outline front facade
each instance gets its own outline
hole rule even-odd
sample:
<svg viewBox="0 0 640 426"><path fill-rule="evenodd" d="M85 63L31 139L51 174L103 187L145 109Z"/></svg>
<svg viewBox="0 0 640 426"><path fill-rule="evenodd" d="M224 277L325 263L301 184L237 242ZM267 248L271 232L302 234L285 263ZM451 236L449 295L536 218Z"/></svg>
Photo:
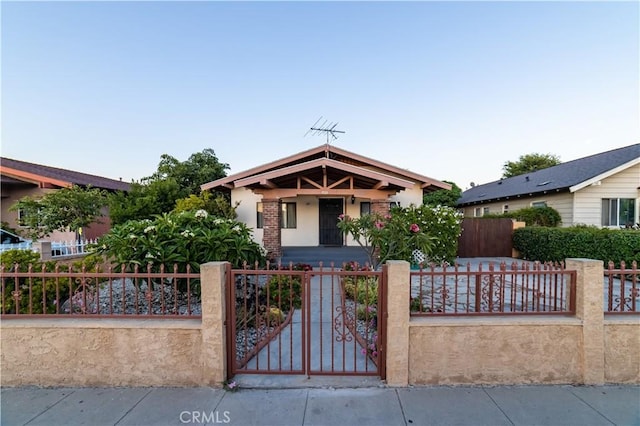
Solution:
<svg viewBox="0 0 640 426"><path fill-rule="evenodd" d="M1 200L0 213L3 221L15 229L22 229L20 211L14 211L10 208L22 198L26 196L36 199L65 187L76 185L84 187L90 186L111 191L129 191L130 184L121 181L69 170L0 157L0 188ZM99 223L92 224L85 232L84 238L93 239L109 230L108 215L104 214ZM72 240L76 236L72 233L57 231L49 237L53 240Z"/></svg>
<svg viewBox="0 0 640 426"><path fill-rule="evenodd" d="M402 206L421 205L423 193L443 189L451 189L448 184L335 147L327 144L236 174L202 185L203 190L212 189L230 192L232 205L239 203L237 210L238 219L254 230L254 240L262 243L272 257L280 257L282 246L328 246L357 245L354 241L342 235L337 226L339 214L355 217L372 212L387 213L392 202Z"/></svg>
<svg viewBox="0 0 640 426"><path fill-rule="evenodd" d="M544 206L552 207L560 213L563 226L572 226L580 224L612 228L632 226L640 223L640 143L630 146L571 161L546 169L474 187L464 192L458 203L465 217L480 217L486 214L500 214L529 207Z"/></svg>

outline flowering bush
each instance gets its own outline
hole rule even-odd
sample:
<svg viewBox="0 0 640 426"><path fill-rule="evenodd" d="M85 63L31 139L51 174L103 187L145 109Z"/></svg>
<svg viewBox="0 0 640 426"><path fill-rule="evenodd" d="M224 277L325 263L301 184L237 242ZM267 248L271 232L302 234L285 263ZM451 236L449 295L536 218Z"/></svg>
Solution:
<svg viewBox="0 0 640 426"><path fill-rule="evenodd" d="M378 357L378 349L377 334L374 333L372 337L372 341L369 342L366 347L361 350L362 355L368 355L375 359L376 358Z"/></svg>
<svg viewBox="0 0 640 426"><path fill-rule="evenodd" d="M419 207L413 206L405 208L395 208L389 215L369 214L356 219L340 214L338 227L344 234L351 235L356 242L366 250L369 262L374 268L388 260L405 260L411 262L416 256L416 250L424 255L428 260L441 262L454 259L457 251L457 243L461 230L461 214L452 208L443 206L433 207L423 206Z"/></svg>
<svg viewBox="0 0 640 426"><path fill-rule="evenodd" d="M166 213L158 216L153 220L132 220L112 228L110 232L99 239L97 246L98 253L104 254L116 264L138 265L145 266L150 263L157 267L163 264L166 270L173 270L173 264L178 264L180 271L184 271L189 264L193 271L198 271L200 264L212 261L229 261L235 267L240 267L244 262L251 263L264 261L264 256L260 246L251 239L251 230L241 223L234 220L216 217L203 210Z"/></svg>

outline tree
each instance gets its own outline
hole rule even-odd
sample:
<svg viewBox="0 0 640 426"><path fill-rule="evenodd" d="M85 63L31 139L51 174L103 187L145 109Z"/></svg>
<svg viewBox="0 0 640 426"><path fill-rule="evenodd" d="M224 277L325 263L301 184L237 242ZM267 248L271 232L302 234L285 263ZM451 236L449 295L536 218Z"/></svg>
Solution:
<svg viewBox="0 0 640 426"><path fill-rule="evenodd" d="M104 191L97 188L74 186L60 189L49 193L38 199L26 196L11 206L11 210L20 210L22 214L22 222L27 228L27 235L32 238L41 238L49 235L55 231L70 230L76 232L81 228L95 222L98 217L102 216L102 210L107 203Z"/></svg>
<svg viewBox="0 0 640 426"><path fill-rule="evenodd" d="M229 166L220 162L212 149L206 149L201 152L192 154L187 161L182 162L167 154L162 154L157 171L150 176L143 178L138 182L132 183L130 191L126 193L122 192L109 196L110 217L113 224L121 224L129 220L138 219L149 219L156 215L170 212L175 208L178 200L187 198L191 195L199 196L201 192L199 185L224 177Z"/></svg>
<svg viewBox="0 0 640 426"><path fill-rule="evenodd" d="M503 177L508 178L532 172L554 166L561 163L559 156L548 154L532 153L530 154L521 155L518 160L514 162L510 161L505 162L503 166Z"/></svg>
<svg viewBox="0 0 640 426"><path fill-rule="evenodd" d="M227 198L222 195L212 196L211 191L202 191L199 196L192 194L188 197L177 200L174 212L191 211L204 210L211 215L222 218L231 219L237 219L237 214L236 209L240 202L236 202L235 206L231 206Z"/></svg>
<svg viewBox="0 0 640 426"><path fill-rule="evenodd" d="M457 201L461 196L462 192L461 188L457 186L454 182L446 181L443 182L451 184L452 187L451 190L441 189L435 191L424 195L423 200L423 204L427 206L434 207L441 206L456 207Z"/></svg>
<svg viewBox="0 0 640 426"><path fill-rule="evenodd" d="M146 179L152 182L173 179L179 186L183 194L182 198L186 197L191 194L200 195L200 185L226 176L226 172L229 168L228 164L220 163L213 149L206 149L201 152L192 154L187 161L181 162L175 158L167 154L163 154L157 170L153 175Z"/></svg>

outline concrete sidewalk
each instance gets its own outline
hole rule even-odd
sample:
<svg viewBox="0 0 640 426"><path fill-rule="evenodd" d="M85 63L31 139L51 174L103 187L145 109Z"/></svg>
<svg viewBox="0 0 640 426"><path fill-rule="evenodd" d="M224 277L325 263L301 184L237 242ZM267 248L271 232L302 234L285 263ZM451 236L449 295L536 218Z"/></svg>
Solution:
<svg viewBox="0 0 640 426"><path fill-rule="evenodd" d="M511 386L489 387L442 387L389 388L385 387L364 388L244 389L232 393L210 388L3 388L1 392L1 422L2 426L25 425L192 425L215 424L250 425L533 425L640 425L640 386Z"/></svg>

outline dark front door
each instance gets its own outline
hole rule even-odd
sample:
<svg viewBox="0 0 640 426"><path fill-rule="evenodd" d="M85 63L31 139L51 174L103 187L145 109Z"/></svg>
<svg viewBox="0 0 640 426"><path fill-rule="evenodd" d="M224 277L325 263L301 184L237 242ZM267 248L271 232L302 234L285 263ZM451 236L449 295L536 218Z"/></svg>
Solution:
<svg viewBox="0 0 640 426"><path fill-rule="evenodd" d="M337 225L338 221L338 216L343 213L343 199L319 199L319 241L320 245L324 245L343 246L343 237Z"/></svg>

